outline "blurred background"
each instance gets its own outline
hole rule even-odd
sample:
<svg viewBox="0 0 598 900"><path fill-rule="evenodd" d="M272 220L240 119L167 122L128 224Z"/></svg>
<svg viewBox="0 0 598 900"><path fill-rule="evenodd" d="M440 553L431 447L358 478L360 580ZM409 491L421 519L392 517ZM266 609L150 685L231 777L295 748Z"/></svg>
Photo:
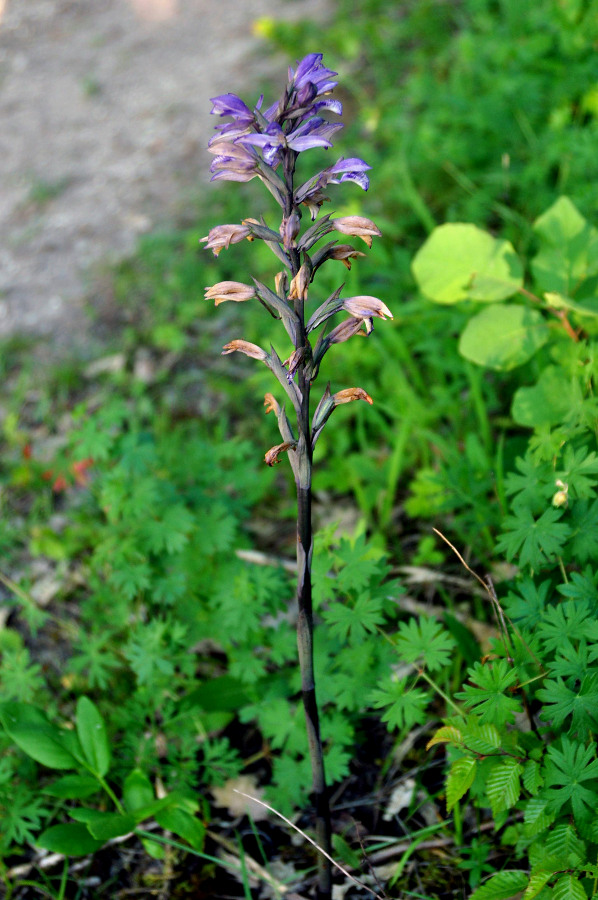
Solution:
<svg viewBox="0 0 598 900"><path fill-rule="evenodd" d="M0 229L0 336L24 332L46 335L64 345L80 344L87 322L83 309L91 266L101 260L120 258L133 251L137 237L189 210L199 191L206 195L208 157L204 148L215 120L211 119L209 97L248 83L255 92L267 74L272 73L277 53L259 36L255 22L265 15L290 21L309 16L323 22L329 13L327 0L252 0L248 2L197 0L10 0L0 3Z"/></svg>

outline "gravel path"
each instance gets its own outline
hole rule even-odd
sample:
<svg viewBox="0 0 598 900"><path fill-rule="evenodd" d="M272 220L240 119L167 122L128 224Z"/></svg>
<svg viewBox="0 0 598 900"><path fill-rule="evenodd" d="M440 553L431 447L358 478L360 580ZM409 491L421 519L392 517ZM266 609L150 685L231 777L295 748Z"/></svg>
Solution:
<svg viewBox="0 0 598 900"><path fill-rule="evenodd" d="M210 115L210 96L247 87L252 99L261 77L288 63L272 57L252 31L252 23L259 17L324 19L332 0L0 0L0 337L17 333L41 335L58 347L84 343L88 320L84 312L86 274L95 262L129 254L140 234L175 217L188 195L207 182L209 159L204 148L215 121Z"/></svg>

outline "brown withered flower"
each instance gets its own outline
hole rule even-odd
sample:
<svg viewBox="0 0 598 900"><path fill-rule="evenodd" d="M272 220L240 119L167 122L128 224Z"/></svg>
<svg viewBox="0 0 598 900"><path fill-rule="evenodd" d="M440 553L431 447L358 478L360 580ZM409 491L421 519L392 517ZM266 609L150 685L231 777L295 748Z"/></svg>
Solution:
<svg viewBox="0 0 598 900"><path fill-rule="evenodd" d="M371 405L374 403L371 397L364 389L356 387L351 388L347 388L333 394L331 399L333 400L335 406L358 400L363 400Z"/></svg>
<svg viewBox="0 0 598 900"><path fill-rule="evenodd" d="M262 361L266 360L268 356L262 348L250 342L240 339L236 339L224 345L221 355L226 355L235 352L240 352L252 358Z"/></svg>
<svg viewBox="0 0 598 900"><path fill-rule="evenodd" d="M375 236L381 236L381 232L372 220L365 217L353 215L355 216L350 216L330 219L330 223L336 231L347 235L360 237L367 245L369 249L372 245L372 238Z"/></svg>
<svg viewBox="0 0 598 900"><path fill-rule="evenodd" d="M251 238L251 231L246 225L230 224L224 224L212 228L207 236L200 239L200 243L206 242L206 249L211 249L216 257L223 249L227 249L231 245L239 242L246 238Z"/></svg>
<svg viewBox="0 0 598 900"><path fill-rule="evenodd" d="M295 450L296 446L296 442L291 442L287 441L275 446L268 450L264 458L265 461L268 466L274 466L280 462L279 457L280 454L289 450Z"/></svg>
<svg viewBox="0 0 598 900"><path fill-rule="evenodd" d="M240 302L251 299L257 295L254 287L240 282L232 281L223 281L205 289L205 299L213 299L216 306L225 301L231 301Z"/></svg>

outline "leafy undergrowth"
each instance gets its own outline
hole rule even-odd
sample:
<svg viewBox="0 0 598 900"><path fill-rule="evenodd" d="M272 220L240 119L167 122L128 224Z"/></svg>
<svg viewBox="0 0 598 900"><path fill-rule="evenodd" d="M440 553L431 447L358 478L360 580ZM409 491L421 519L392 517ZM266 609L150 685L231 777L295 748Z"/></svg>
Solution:
<svg viewBox="0 0 598 900"><path fill-rule="evenodd" d="M377 331L367 354L345 343L326 379L360 385L376 400L373 407L342 410L346 421L319 441L315 472L317 662L337 861L379 896L455 897L583 900L596 894L598 772L594 738L598 725L596 360L598 252L594 187L596 110L595 3L396 3L360 3L357 27L262 26L292 59L317 47L347 76L346 108L355 110L354 150L369 161L383 240L371 257L345 273L348 293L383 296L395 315L394 327ZM197 252L197 240L217 221L238 221L252 213L250 191L243 207L228 203L195 228L145 237L135 257L103 277L110 288L96 323L114 349L85 367L66 363L38 376L21 347L7 346L2 355L0 705L0 869L8 897L311 897L315 850L289 824L233 790L261 799L310 834L309 778L297 672L293 598L294 525L289 476L260 462L273 432L260 404L271 382L244 361L223 364L218 350L242 320L246 339L267 343L271 333L232 308L216 319L199 296L204 285L242 272L246 257L209 259ZM338 897L370 896L337 871ZM265 278L269 257L252 247L251 275ZM361 214L358 199L339 214Z"/></svg>

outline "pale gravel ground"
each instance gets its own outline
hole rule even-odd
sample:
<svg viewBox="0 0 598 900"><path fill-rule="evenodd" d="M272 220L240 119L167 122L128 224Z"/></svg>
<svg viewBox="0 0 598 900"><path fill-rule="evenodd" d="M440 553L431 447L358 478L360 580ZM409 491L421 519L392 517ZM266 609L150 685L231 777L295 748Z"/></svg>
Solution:
<svg viewBox="0 0 598 900"><path fill-rule="evenodd" d="M203 182L209 203L207 167L210 159L204 148L216 120L210 116L210 97L227 91L246 92L252 101L261 77L279 71L282 84L287 60L275 59L252 32L252 24L260 15L286 19L313 18L322 22L330 11L333 0L0 0L0 337L17 333L41 335L49 345L69 347L84 344L89 321L84 309L88 273L101 259L116 259L132 252L138 235L172 219Z"/></svg>

